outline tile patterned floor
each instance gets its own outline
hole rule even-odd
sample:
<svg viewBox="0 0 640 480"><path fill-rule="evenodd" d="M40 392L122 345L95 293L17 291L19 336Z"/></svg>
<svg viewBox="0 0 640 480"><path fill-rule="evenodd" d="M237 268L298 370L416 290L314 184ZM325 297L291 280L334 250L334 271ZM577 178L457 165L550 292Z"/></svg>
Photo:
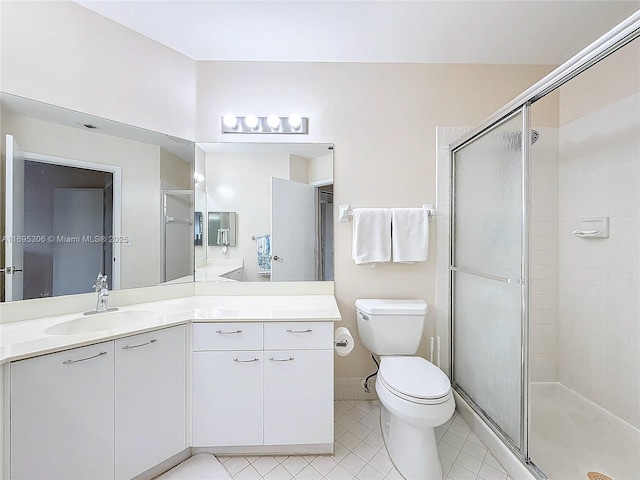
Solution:
<svg viewBox="0 0 640 480"><path fill-rule="evenodd" d="M380 401L335 401L335 454L330 456L288 456L218 457L234 480L398 480L403 478L393 465L388 456L381 434L379 422ZM511 480L503 468L456 412L451 420L436 429L439 453L445 480Z"/></svg>

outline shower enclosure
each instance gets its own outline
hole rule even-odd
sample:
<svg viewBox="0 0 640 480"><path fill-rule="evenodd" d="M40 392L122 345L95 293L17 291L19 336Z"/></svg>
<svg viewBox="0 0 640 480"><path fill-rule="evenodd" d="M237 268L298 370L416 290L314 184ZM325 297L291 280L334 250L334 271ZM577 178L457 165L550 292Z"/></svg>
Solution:
<svg viewBox="0 0 640 480"><path fill-rule="evenodd" d="M503 108L489 120L450 146L450 210L449 295L451 380L458 394L535 477L569 480L593 478L640 479L640 235L640 39L640 11Z"/></svg>

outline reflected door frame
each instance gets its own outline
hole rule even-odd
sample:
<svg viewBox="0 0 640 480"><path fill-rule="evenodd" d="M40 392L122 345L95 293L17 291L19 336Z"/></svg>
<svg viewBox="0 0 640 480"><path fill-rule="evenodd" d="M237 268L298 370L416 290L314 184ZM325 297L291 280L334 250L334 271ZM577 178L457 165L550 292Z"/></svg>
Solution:
<svg viewBox="0 0 640 480"><path fill-rule="evenodd" d="M122 212L122 168L118 166L78 160L23 151L24 160L68 167L72 167L109 173L113 174L113 217L112 234L113 238L122 238L121 226ZM110 290L116 289L120 289L121 281L121 242L112 242L112 276L109 283Z"/></svg>

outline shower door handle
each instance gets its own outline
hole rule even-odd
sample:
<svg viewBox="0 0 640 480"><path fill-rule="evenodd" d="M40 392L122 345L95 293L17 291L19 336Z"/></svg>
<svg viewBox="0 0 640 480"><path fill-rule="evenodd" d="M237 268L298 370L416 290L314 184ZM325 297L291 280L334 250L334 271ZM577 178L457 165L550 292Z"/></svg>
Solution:
<svg viewBox="0 0 640 480"><path fill-rule="evenodd" d="M509 284L514 283L522 284L525 282L521 279L513 279L486 273L460 267L450 266L450 270L455 272L459 272L481 277L498 281Z"/></svg>

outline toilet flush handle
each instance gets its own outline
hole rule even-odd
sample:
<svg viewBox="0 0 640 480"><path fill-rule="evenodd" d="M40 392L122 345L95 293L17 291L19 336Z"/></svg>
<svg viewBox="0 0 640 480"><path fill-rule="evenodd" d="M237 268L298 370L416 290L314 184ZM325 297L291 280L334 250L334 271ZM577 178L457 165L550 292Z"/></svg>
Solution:
<svg viewBox="0 0 640 480"><path fill-rule="evenodd" d="M360 312L360 314L363 320L369 320L369 319L368 315L364 314L366 313Z"/></svg>

